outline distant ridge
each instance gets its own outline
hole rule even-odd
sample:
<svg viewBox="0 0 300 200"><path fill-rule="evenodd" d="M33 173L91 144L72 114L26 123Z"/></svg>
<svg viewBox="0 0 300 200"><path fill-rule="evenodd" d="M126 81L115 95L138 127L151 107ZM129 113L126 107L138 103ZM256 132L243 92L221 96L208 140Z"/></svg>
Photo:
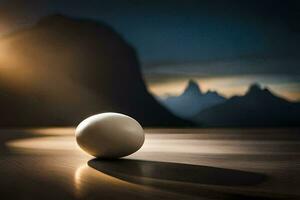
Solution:
<svg viewBox="0 0 300 200"><path fill-rule="evenodd" d="M203 110L196 115L193 119L196 123L200 123L207 126L251 126L300 126L300 103L296 103L290 102L282 98L275 95L267 88L262 88L259 84L255 83L250 86L248 90L244 96L235 96L222 103Z"/></svg>
<svg viewBox="0 0 300 200"><path fill-rule="evenodd" d="M169 110L178 116L188 119L199 113L202 110L209 107L223 102L226 100L224 97L213 91L209 91L205 93L202 92L197 82L193 80L189 80L187 86L181 95L177 96L170 96L165 99L161 99L161 103L166 106Z"/></svg>

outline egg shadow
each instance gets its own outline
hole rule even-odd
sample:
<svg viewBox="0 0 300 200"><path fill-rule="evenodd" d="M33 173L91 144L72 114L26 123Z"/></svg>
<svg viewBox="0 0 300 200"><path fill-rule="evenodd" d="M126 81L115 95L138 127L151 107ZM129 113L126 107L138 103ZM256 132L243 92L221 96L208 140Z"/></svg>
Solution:
<svg viewBox="0 0 300 200"><path fill-rule="evenodd" d="M89 166L101 172L111 176L125 181L142 185L155 187L161 189L171 190L173 192L177 192L211 197L217 195L234 195L229 192L222 192L218 194L214 191L209 191L198 186L204 185L227 186L250 186L260 184L266 179L265 175L257 173L237 170L213 167L177 163L163 162L149 161L125 159L109 160L93 159L87 162ZM242 197L246 199L247 195L238 195L238 197Z"/></svg>
<svg viewBox="0 0 300 200"><path fill-rule="evenodd" d="M138 160L120 159L93 159L88 161L88 165L93 168L106 174L122 179L129 179L129 177L144 178L148 178L164 180L183 182L195 183L199 184L220 185L232 186L239 185L253 185L261 183L266 177L265 175L257 173L244 171L229 169L213 167L176 163L165 162L149 161Z"/></svg>

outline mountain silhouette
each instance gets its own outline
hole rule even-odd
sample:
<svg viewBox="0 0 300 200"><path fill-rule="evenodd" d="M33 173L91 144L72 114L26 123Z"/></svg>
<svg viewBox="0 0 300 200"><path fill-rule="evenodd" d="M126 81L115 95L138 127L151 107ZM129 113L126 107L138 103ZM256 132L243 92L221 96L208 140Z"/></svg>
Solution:
<svg viewBox="0 0 300 200"><path fill-rule="evenodd" d="M208 126L295 126L300 125L300 103L290 102L280 97L273 94L270 90L266 88L262 88L259 84L252 84L244 96L235 96L222 103L206 109L200 112L195 116L193 120L198 123Z"/></svg>
<svg viewBox="0 0 300 200"><path fill-rule="evenodd" d="M187 87L185 89L181 95L177 96L170 96L165 99L161 99L162 104L164 105L172 112L176 115L181 117L189 119L199 112L204 109L220 103L224 102L226 99L218 94L218 93L213 91L209 91L205 93L202 92L197 82L193 80L189 80Z"/></svg>
<svg viewBox="0 0 300 200"><path fill-rule="evenodd" d="M93 114L109 111L127 114L135 118L146 126L184 126L190 123L176 117L156 101L148 92L143 80L137 55L134 49L117 33L110 27L102 23L90 20L72 18L61 15L51 15L42 19L34 26L13 33L0 38L0 47L1 51L0 60L0 105L1 115L0 126L39 126L62 125L75 125L85 118Z"/></svg>

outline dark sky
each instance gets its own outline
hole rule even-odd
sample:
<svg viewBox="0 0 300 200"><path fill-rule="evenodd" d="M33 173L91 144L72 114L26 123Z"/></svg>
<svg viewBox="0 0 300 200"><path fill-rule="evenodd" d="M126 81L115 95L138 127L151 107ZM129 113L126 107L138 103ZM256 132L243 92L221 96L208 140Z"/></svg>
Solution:
<svg viewBox="0 0 300 200"><path fill-rule="evenodd" d="M190 78L195 78L209 89L222 90L221 84L214 84L208 85L207 77L212 78L222 77L225 85L226 80L232 82L232 77L243 77L230 87L244 83L245 86L254 80L270 86L280 92L290 90L286 95L294 99L300 99L300 43L300 1L276 0L269 1L265 0L223 1L209 0L211 1L185 0L180 1L172 0L140 0L80 1L44 0L36 1L32 0L24 1L12 0L6 1L0 0L0 31L5 32L30 24L42 16L57 12L77 17L91 18L108 23L124 36L137 50L142 64L145 77L154 92L160 95L167 92L168 86L173 85L169 90L174 90L174 84L178 84L177 90L182 89L183 82ZM227 89L223 85L223 93ZM160 87L165 86L165 90Z"/></svg>

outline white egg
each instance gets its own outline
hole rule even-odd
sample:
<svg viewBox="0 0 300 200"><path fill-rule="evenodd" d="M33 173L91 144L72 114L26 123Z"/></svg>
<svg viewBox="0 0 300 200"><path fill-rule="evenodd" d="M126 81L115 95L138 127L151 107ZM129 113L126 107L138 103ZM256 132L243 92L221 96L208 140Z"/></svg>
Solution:
<svg viewBox="0 0 300 200"><path fill-rule="evenodd" d="M123 114L115 113L103 113L89 117L81 122L76 129L75 134L77 143L84 151L91 155L96 157L107 158L114 158L123 157L131 154L137 151L143 145L145 137L143 129L139 123L134 119L130 117Z"/></svg>

